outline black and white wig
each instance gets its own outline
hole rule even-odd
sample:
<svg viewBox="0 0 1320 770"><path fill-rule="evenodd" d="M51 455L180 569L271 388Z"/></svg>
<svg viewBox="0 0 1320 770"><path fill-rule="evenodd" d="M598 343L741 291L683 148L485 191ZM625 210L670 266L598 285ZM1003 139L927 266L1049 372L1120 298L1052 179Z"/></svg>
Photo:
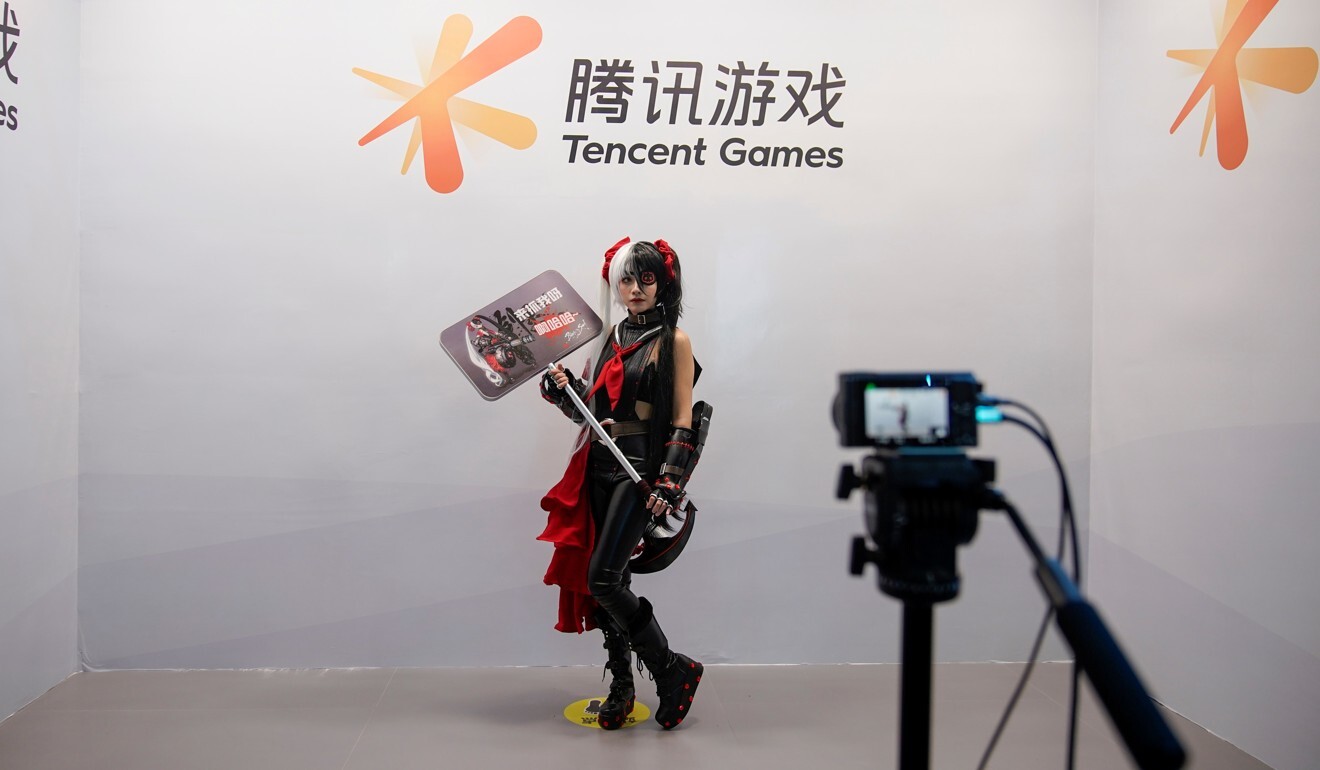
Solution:
<svg viewBox="0 0 1320 770"><path fill-rule="evenodd" d="M621 311L628 305L620 290L620 285L624 276L631 276L635 281L642 282L642 275L649 272L654 276L657 284L657 304L654 312L659 313L669 327L675 327L682 312L682 282L681 267L676 253L672 251L674 279L669 279L664 257L652 242L641 241L628 243L621 247L610 262L608 282L603 285L600 306L602 318L607 328L611 328L611 312L616 305Z"/></svg>

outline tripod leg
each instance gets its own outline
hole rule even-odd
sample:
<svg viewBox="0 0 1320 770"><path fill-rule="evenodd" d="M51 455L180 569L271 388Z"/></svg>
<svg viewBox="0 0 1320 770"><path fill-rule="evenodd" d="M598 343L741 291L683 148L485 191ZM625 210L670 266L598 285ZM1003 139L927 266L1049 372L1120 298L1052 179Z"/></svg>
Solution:
<svg viewBox="0 0 1320 770"><path fill-rule="evenodd" d="M933 628L933 605L928 602L905 600L903 606L899 770L925 770L929 769Z"/></svg>

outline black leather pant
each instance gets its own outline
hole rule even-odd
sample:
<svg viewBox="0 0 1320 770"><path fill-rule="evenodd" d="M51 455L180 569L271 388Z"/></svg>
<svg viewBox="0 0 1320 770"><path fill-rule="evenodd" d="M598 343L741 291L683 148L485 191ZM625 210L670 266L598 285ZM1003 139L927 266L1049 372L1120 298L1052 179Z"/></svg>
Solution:
<svg viewBox="0 0 1320 770"><path fill-rule="evenodd" d="M590 450L587 476L590 506L596 529L595 546L588 566L588 584L594 599L625 629L639 608L639 599L630 589L631 574L628 568L629 561L651 518L639 491L609 450L598 442L594 442ZM622 436L615 441L645 479L645 436Z"/></svg>

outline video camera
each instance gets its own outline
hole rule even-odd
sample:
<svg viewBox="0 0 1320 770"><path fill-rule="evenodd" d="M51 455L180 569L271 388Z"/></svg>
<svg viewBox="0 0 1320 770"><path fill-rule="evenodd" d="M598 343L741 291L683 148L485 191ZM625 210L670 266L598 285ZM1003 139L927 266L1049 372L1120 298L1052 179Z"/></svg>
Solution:
<svg viewBox="0 0 1320 770"><path fill-rule="evenodd" d="M868 373L855 372L840 374L838 391L833 404L833 419L843 447L974 447L977 443L977 408L982 386L971 373Z"/></svg>

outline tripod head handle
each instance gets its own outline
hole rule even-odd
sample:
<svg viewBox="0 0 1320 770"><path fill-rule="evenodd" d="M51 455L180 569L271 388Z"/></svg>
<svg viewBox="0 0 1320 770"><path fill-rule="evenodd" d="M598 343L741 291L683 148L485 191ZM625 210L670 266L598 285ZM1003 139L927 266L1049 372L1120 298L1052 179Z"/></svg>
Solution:
<svg viewBox="0 0 1320 770"><path fill-rule="evenodd" d="M1086 674L1133 758L1142 770L1176 770L1185 764L1186 753L1171 731L1140 679L1095 609L1079 592L1057 561L1047 560L1037 566L1037 577L1055 609L1057 625L1073 651L1078 665Z"/></svg>

